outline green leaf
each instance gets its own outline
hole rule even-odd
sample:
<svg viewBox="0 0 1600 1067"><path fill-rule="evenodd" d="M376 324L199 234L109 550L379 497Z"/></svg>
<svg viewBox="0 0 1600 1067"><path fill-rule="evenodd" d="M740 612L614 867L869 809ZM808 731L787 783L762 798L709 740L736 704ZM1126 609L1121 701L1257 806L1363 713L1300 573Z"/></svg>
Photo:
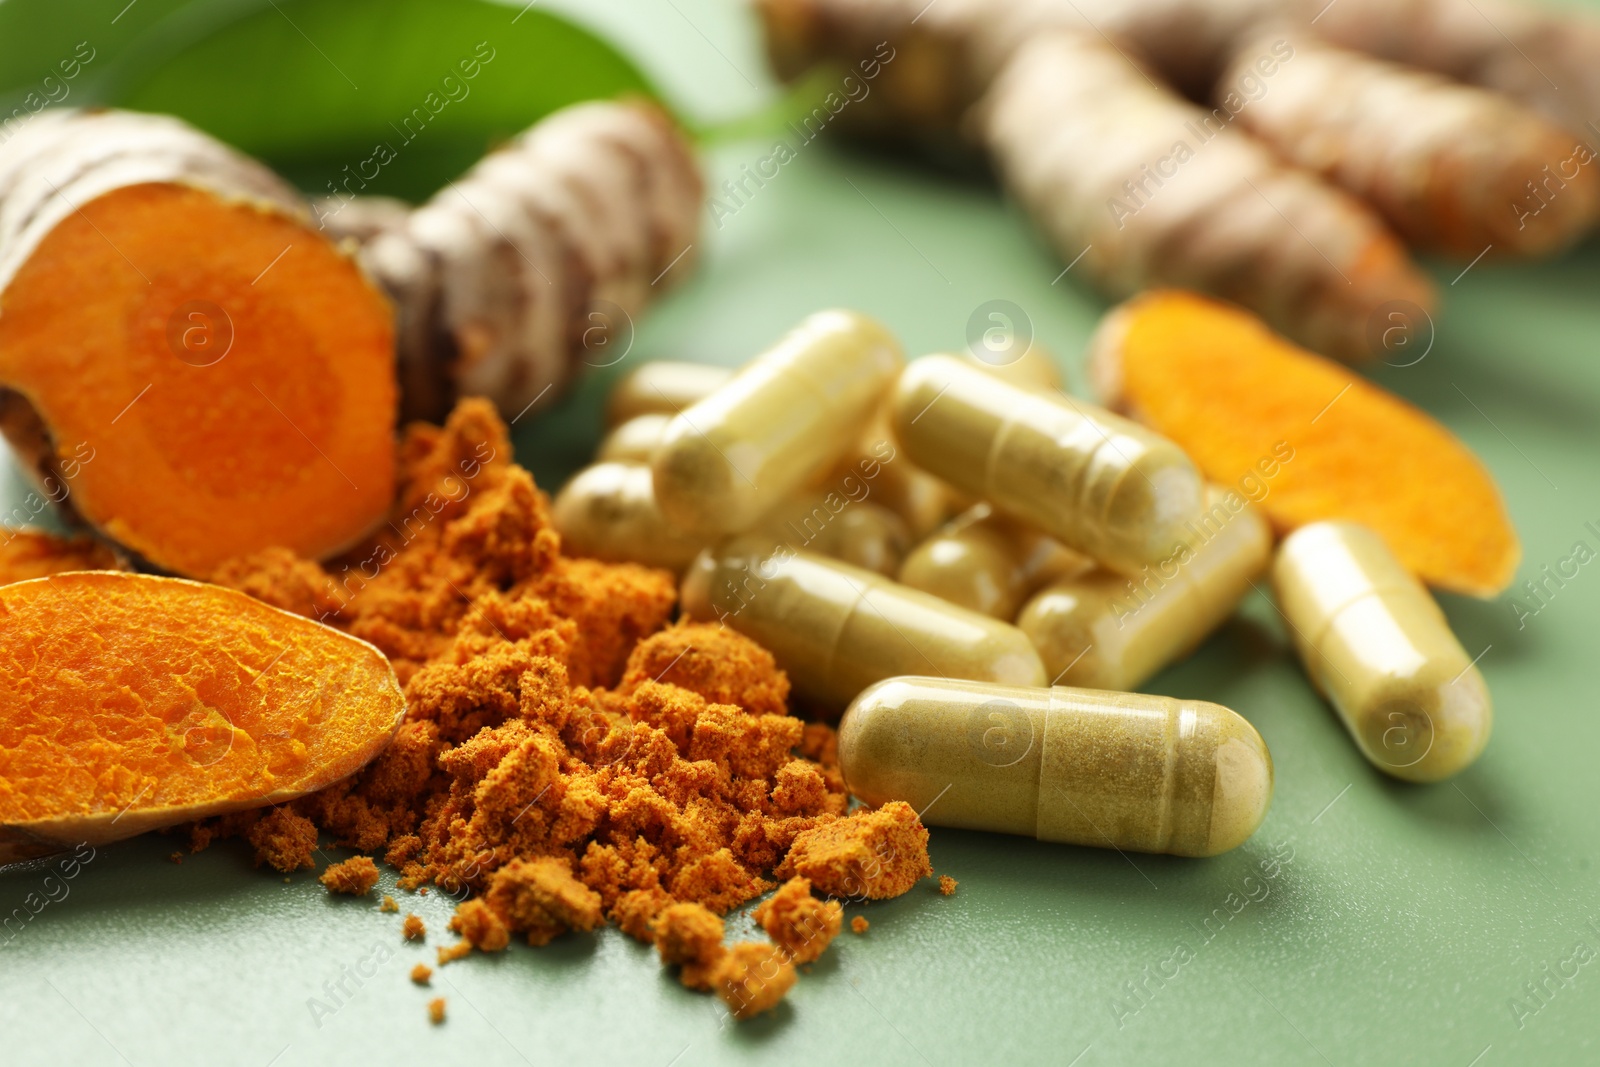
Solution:
<svg viewBox="0 0 1600 1067"><path fill-rule="evenodd" d="M545 11L471 0L204 0L179 7L168 0L142 32L92 63L95 81L71 99L176 115L272 165L313 195L336 188L422 199L468 168L488 150L558 108L583 100L630 94L661 97L636 64L589 30ZM10 0L0 5L0 34L33 32L43 48L89 38L85 23L108 24L118 5L94 3L94 19L63 14L61 0ZM18 50L9 61L0 51L0 77L31 76ZM140 0L123 18L130 21L141 7L159 8L163 0Z"/></svg>

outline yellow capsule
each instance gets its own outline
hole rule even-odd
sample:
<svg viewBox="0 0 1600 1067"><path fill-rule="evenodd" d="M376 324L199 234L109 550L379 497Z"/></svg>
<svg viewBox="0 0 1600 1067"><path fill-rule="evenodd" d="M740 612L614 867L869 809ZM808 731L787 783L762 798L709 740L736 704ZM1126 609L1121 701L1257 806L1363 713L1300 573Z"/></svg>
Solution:
<svg viewBox="0 0 1600 1067"><path fill-rule="evenodd" d="M823 709L836 712L870 684L895 675L917 671L1017 685L1041 685L1044 681L1043 667L1026 637L1012 626L960 608L867 571L751 537L735 539L699 555L684 578L681 599L684 612L693 619L721 622L764 645L788 673L797 694Z"/></svg>
<svg viewBox="0 0 1600 1067"><path fill-rule="evenodd" d="M756 532L770 536L793 549L825 556L872 572L891 576L898 571L910 540L904 521L896 514L867 500L854 500L836 493L807 494L780 505L760 521Z"/></svg>
<svg viewBox="0 0 1600 1067"><path fill-rule="evenodd" d="M923 538L947 520L962 505L959 495L939 479L914 465L895 444L889 424L886 405L881 405L854 447L814 483L815 488L826 491L842 490L848 493L854 483L866 483L875 501L901 516L914 540Z"/></svg>
<svg viewBox="0 0 1600 1067"><path fill-rule="evenodd" d="M1422 584L1396 559L1378 534L1353 522L1322 522L1299 528L1282 543L1272 569L1278 602L1311 681L1328 697L1366 758L1382 771L1405 780L1436 782L1460 772L1478 757L1489 738L1492 716L1491 700L1484 679L1451 630L1441 610Z"/></svg>
<svg viewBox="0 0 1600 1067"><path fill-rule="evenodd" d="M1093 562L1045 535L994 512L992 505L978 502L912 549L899 571L900 582L966 608L1007 621L1013 620L1023 599L1045 582L1086 572Z"/></svg>
<svg viewBox="0 0 1600 1067"><path fill-rule="evenodd" d="M1213 703L1064 687L1027 688L922 677L900 677L876 684L859 695L843 716L837 737L840 765L850 791L870 806L901 799L919 810L930 824L1025 835L1047 841L1187 856L1212 856L1239 846L1260 826L1271 800L1274 773L1270 754L1256 730L1237 713Z"/></svg>
<svg viewBox="0 0 1600 1067"><path fill-rule="evenodd" d="M612 562L630 561L682 572L706 544L706 539L685 533L666 521L656 504L650 468L640 464L605 462L583 469L560 490L551 507L552 522L561 536L564 552Z"/></svg>
<svg viewBox="0 0 1600 1067"><path fill-rule="evenodd" d="M894 395L893 429L911 460L965 492L981 498L1110 567L1126 573L1169 556L1181 541L1184 526L1201 511L1203 483L1193 464L1177 446L1135 423L1060 394L1047 395L1014 387L947 355L916 359L902 374Z"/></svg>
<svg viewBox="0 0 1600 1067"><path fill-rule="evenodd" d="M904 364L898 343L878 322L849 311L824 311L808 317L722 387L674 417L652 461L657 499L664 515L682 528L708 534L727 534L749 529L760 517L835 463L847 451Z"/></svg>
<svg viewBox="0 0 1600 1067"><path fill-rule="evenodd" d="M656 361L645 363L619 380L610 391L607 407L607 425L617 426L638 416L648 414L674 415L704 398L732 378L735 370L721 366L677 361Z"/></svg>
<svg viewBox="0 0 1600 1067"><path fill-rule="evenodd" d="M1032 344L1019 355L1009 359L1010 352L993 354L992 359L981 358L970 350L966 352L967 359L977 368L1021 388L1034 390L1055 391L1063 388L1063 379L1054 358L1038 344Z"/></svg>
<svg viewBox="0 0 1600 1067"><path fill-rule="evenodd" d="M596 451L594 462L626 462L648 465L673 415L656 413L635 416L612 429L602 440Z"/></svg>
<svg viewBox="0 0 1600 1067"><path fill-rule="evenodd" d="M1165 666L1187 655L1227 618L1267 566L1273 539L1266 521L1248 504L1232 511L1220 492L1210 495L1211 507L1196 520L1182 549L1161 563L1149 565L1134 579L1101 569L1052 583L1037 593L1023 608L1015 621L1034 643L1052 680L1089 689L1133 690Z"/></svg>

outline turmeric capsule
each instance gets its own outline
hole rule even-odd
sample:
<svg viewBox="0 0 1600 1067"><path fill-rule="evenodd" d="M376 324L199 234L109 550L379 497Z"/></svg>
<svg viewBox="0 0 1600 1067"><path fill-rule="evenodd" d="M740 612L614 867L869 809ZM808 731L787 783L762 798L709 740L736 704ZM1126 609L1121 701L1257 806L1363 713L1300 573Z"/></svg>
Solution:
<svg viewBox="0 0 1600 1067"><path fill-rule="evenodd" d="M1037 344L1031 344L1021 355L1006 362L993 362L980 358L969 350L966 354L968 360L973 366L1020 388L1049 391L1063 389L1063 380L1054 358Z"/></svg>
<svg viewBox="0 0 1600 1067"><path fill-rule="evenodd" d="M563 549L572 554L608 561L630 561L682 572L706 544L706 539L683 532L666 521L656 504L650 467L640 464L605 462L580 471L557 495L551 507L551 520L562 538Z"/></svg>
<svg viewBox="0 0 1600 1067"><path fill-rule="evenodd" d="M892 415L894 432L913 461L963 491L979 497L1112 568L1129 574L1169 556L1180 542L1185 525L1200 513L1203 485L1197 469L1177 446L1131 421L1066 397L1017 388L950 356L933 356L913 361L902 374L895 391Z"/></svg>
<svg viewBox="0 0 1600 1067"><path fill-rule="evenodd" d="M1024 635L1014 627L906 587L874 573L782 546L774 549L769 538L749 537L735 539L699 555L684 578L681 599L685 614L700 621L719 621L764 645L788 673L798 695L822 708L837 711L873 682L916 671L1018 685L1042 685L1043 665Z"/></svg>
<svg viewBox="0 0 1600 1067"><path fill-rule="evenodd" d="M1266 814L1273 788L1273 761L1258 732L1237 713L1213 703L1064 687L1029 688L922 677L898 677L861 692L843 716L837 737L840 766L850 791L870 806L901 799L919 810L930 824L1026 835L1047 841L1187 856L1212 856L1237 847L1257 829Z"/></svg>
<svg viewBox="0 0 1600 1067"><path fill-rule="evenodd" d="M609 426L618 426L640 415L651 414L674 415L704 398L731 379L735 372L727 367L679 361L653 361L642 365L621 379L612 387L607 403L607 421Z"/></svg>
<svg viewBox="0 0 1600 1067"><path fill-rule="evenodd" d="M960 496L941 480L915 466L895 444L887 415L887 405L880 406L853 448L832 467L814 482L814 487L823 490L848 489L852 481L868 483L875 502L893 511L904 520L913 539L925 537L961 508Z"/></svg>
<svg viewBox="0 0 1600 1067"><path fill-rule="evenodd" d="M1047 536L994 512L990 504L980 502L963 512L917 546L906 557L898 576L902 583L958 605L1007 621L1014 619L1024 598L1047 580L1085 573L1093 563Z"/></svg>
<svg viewBox="0 0 1600 1067"><path fill-rule="evenodd" d="M909 544L910 536L903 520L896 514L867 500L853 500L835 493L807 494L780 505L760 521L757 530L796 550L804 550L891 577L898 571Z"/></svg>
<svg viewBox="0 0 1600 1067"><path fill-rule="evenodd" d="M727 534L749 529L765 512L833 464L850 447L905 362L897 342L879 323L849 311L825 311L810 316L721 387L675 417L652 460L657 500L664 515L678 526L704 534Z"/></svg>
<svg viewBox="0 0 1600 1067"><path fill-rule="evenodd" d="M1352 522L1320 522L1300 528L1283 542L1272 568L1278 602L1311 681L1328 697L1363 754L1375 767L1398 778L1422 782L1438 781L1460 772L1479 756L1489 737L1492 716L1491 699L1481 674L1449 628L1441 610L1422 584L1401 565L1377 533Z"/></svg>
<svg viewBox="0 0 1600 1067"><path fill-rule="evenodd" d="M655 413L635 416L612 429L602 440L596 451L595 462L628 462L648 465L673 415Z"/></svg>
<svg viewBox="0 0 1600 1067"><path fill-rule="evenodd" d="M1194 525L1185 544L1175 554L1133 579L1102 569L1047 585L1026 604L1015 621L1034 643L1053 681L1091 689L1132 690L1165 666L1188 654L1228 617L1267 565L1272 547L1272 535L1264 519L1247 505L1231 511L1222 493L1212 493L1209 508Z"/></svg>

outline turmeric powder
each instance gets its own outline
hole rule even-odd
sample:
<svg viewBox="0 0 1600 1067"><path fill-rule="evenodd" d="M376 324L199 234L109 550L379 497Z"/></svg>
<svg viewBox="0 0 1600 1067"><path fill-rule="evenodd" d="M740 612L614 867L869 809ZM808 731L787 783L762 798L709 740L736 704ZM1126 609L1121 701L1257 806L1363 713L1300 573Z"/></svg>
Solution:
<svg viewBox="0 0 1600 1067"><path fill-rule="evenodd" d="M370 892L379 880L379 871L369 856L356 856L340 863L330 865L318 879L332 893L363 896Z"/></svg>
<svg viewBox="0 0 1600 1067"><path fill-rule="evenodd" d="M110 549L101 543L86 537L66 538L38 530L0 528L0 585L76 570L126 570L125 566Z"/></svg>
<svg viewBox="0 0 1600 1067"><path fill-rule="evenodd" d="M843 907L838 901L823 901L813 896L810 880L802 877L795 877L786 882L779 890L754 910L753 916L777 946L782 948L789 959L798 964L810 963L817 959L841 930Z"/></svg>
<svg viewBox="0 0 1600 1067"><path fill-rule="evenodd" d="M184 580L101 571L79 571L0 586L0 691L9 695L0 704L0 863L42 855L84 841L96 846L193 819L282 803L346 778L382 750L398 727L405 704L392 670L377 650L344 634L269 607L234 591ZM252 816L250 826L273 826Z"/></svg>
<svg viewBox="0 0 1600 1067"><path fill-rule="evenodd" d="M1493 596L1510 584L1521 550L1496 484L1480 462L1450 431L1423 412L1350 371L1289 344L1248 313L1190 293L1156 290L1126 303L1106 317L1091 344L1091 371L1101 398L1181 445L1212 481L1228 485L1265 483L1259 506L1281 533L1321 519L1347 518L1377 530L1410 570L1435 587L1481 597Z"/></svg>
<svg viewBox="0 0 1600 1067"><path fill-rule="evenodd" d="M704 624L667 625L676 597L671 574L634 565L563 558L544 495L512 458L504 427L486 401L460 403L443 427L412 426L401 444L400 492L390 522L374 541L326 567L273 552L228 562L216 578L282 606L316 612L389 653L406 688L407 718L387 751L360 775L292 804L339 844L383 855L408 888L432 883L453 894L478 893L456 909L459 944L440 950L439 962L506 946L514 932L537 944L611 920L639 939L661 941L661 917L691 903L713 919L773 888L772 875L808 831L831 831L808 848L804 873L827 893L851 893L855 877L870 897L895 896L929 871L925 831L910 809L850 814L832 729L787 715L789 681L768 652L735 632ZM752 994L750 975L765 975L771 946L735 954L717 985L710 967L723 961L719 920L716 943L685 977L702 988L732 989L753 1005L786 989L781 966Z"/></svg>

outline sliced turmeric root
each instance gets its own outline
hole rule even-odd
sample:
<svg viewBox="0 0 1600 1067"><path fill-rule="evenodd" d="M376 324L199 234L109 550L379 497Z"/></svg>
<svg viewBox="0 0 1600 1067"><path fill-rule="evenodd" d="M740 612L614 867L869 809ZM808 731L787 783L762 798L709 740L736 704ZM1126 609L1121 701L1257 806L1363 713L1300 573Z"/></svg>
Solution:
<svg viewBox="0 0 1600 1067"><path fill-rule="evenodd" d="M1435 588L1488 598L1508 587L1520 559L1520 544L1492 475L1461 441L1431 416L1339 365L1296 347L1244 310L1183 291L1153 291L1126 302L1107 315L1091 344L1091 373L1102 400L1180 444L1211 480L1232 487L1263 486L1259 505L1281 533L1323 519L1350 519L1377 530L1410 570Z"/></svg>
<svg viewBox="0 0 1600 1067"><path fill-rule="evenodd" d="M93 526L163 569L202 577L223 560L278 544L320 558L358 541L382 518L393 496L395 396L392 308L352 261L312 228L299 197L266 169L173 119L120 112L42 112L0 150L0 427L40 477L56 477L68 456L92 455L71 477L72 504Z"/></svg>
<svg viewBox="0 0 1600 1067"><path fill-rule="evenodd" d="M101 845L167 825L288 800L321 789L355 772L387 746L405 710L400 687L385 656L363 641L221 587L178 579L89 570L0 586L0 864L47 854L81 843Z"/></svg>

